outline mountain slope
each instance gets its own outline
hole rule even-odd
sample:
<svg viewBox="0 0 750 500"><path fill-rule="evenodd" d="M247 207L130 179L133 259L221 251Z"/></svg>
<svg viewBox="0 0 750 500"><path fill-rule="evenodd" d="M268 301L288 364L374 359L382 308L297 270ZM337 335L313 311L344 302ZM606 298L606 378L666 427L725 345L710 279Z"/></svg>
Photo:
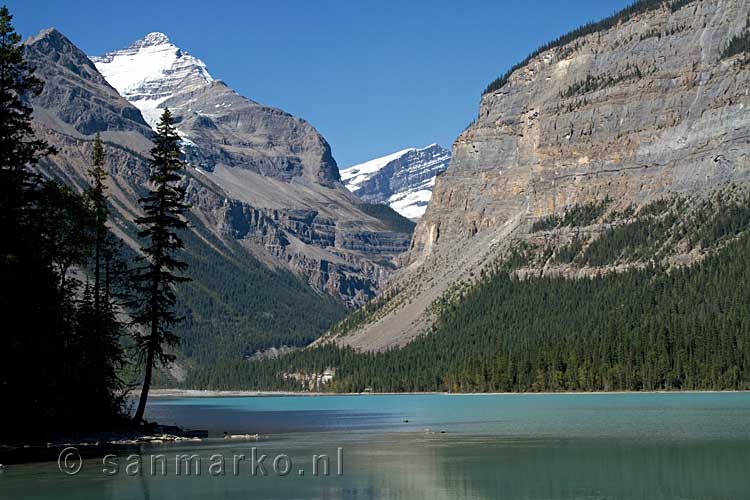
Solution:
<svg viewBox="0 0 750 500"><path fill-rule="evenodd" d="M360 353L329 344L287 355L271 361L247 363L225 378L218 373L198 372L194 384L201 387L308 390L397 392L414 391L486 392L690 390L747 390L750 386L750 230L750 198L744 197L740 206L718 204L714 207L736 212L734 217L725 218L707 206L697 213L707 216L704 222L692 219L701 230L690 229L683 235L718 234L721 238L702 248L708 254L698 263L669 271L658 264L574 280L562 276L520 279L503 267L482 277L474 286L441 305L431 332L401 348L379 353ZM323 385L301 384L298 380L319 381L324 368L335 376ZM726 232L729 220L738 225ZM298 373L296 381L284 374ZM642 214L642 223L654 215Z"/></svg>
<svg viewBox="0 0 750 500"><path fill-rule="evenodd" d="M422 148L411 148L340 170L341 178L347 188L362 199L371 203L385 203L405 217L412 219L416 219L422 216L431 196L436 176L446 170L450 161L450 152L436 144Z"/></svg>
<svg viewBox="0 0 750 500"><path fill-rule="evenodd" d="M740 0L683 0L667 3L644 0L612 18L578 30L545 47L488 88L482 99L477 120L455 140L451 167L437 179L431 202L416 228L406 267L383 295L391 299L376 301L369 314L336 341L363 350L380 350L410 342L432 325L435 301L462 283L474 281L484 269L505 257L519 240L552 252L570 242L576 234L576 227L539 233L532 230L535 221L553 215L559 217L577 207L594 206L609 199L606 209L586 224L595 238L609 213L636 209L673 192L689 196L691 206L734 183L745 184L750 180L750 146L747 142L750 70L746 55L725 53L733 37L747 33L750 5ZM542 276L560 272L586 276L597 269L561 270L542 257L528 271ZM678 251L674 262L690 262L695 256ZM619 268L616 262L599 268L604 272Z"/></svg>
<svg viewBox="0 0 750 500"><path fill-rule="evenodd" d="M111 85L124 97L140 110L149 124L154 127L161 113L158 106L177 92L200 88L214 81L203 62L183 52L171 43L164 33L154 32L135 42L126 49L108 53L101 57L91 57L98 70Z"/></svg>
<svg viewBox="0 0 750 500"><path fill-rule="evenodd" d="M239 95L224 83L211 77L204 64L175 46L162 33L152 33L127 48L91 59L123 96L150 115L168 106L175 117L185 148L186 159L207 183L219 190L223 196L209 199L198 192L196 202L215 219L212 230L220 239L229 237L239 242L248 252L272 266L285 268L303 277L315 288L340 298L350 305L356 305L375 295L394 267L396 255L407 249L410 234L390 231L388 223L359 209L362 201L349 193L340 181L337 166L328 144L310 124L283 111L259 104ZM134 66L148 69L133 75L128 70Z"/></svg>
<svg viewBox="0 0 750 500"><path fill-rule="evenodd" d="M332 296L324 295L282 266L269 266L246 249L241 241L222 229L233 207L240 205L196 169L187 169L186 179L189 196L194 208L190 216L192 230L185 234L187 257L193 282L178 287L179 304L188 320L177 328L183 340L180 362L183 366L216 362L222 359L241 359L244 353L275 345L302 345L313 339L344 314L343 304ZM51 29L25 41L26 56L45 84L44 93L33 99L34 123L39 135L58 148L59 152L40 165L46 174L81 188L88 186L87 173L95 132L101 132L110 176L109 190L114 211L112 229L127 245L122 251L134 258L138 248L137 231L132 222L138 211L138 199L145 194L151 131L139 112L110 86L85 55L57 30Z"/></svg>
<svg viewBox="0 0 750 500"><path fill-rule="evenodd" d="M308 123L280 110L261 105L239 95L222 82L216 80L208 73L205 63L178 48L162 33L155 32L147 35L125 49L113 51L101 56L91 56L97 68L111 85L143 113L149 123L153 125L164 108L168 107L179 118L179 131L184 140L189 161L211 173L218 165L254 170L263 175L287 181L300 178L330 187L337 187L338 170L327 143Z"/></svg>
<svg viewBox="0 0 750 500"><path fill-rule="evenodd" d="M190 76L153 93L173 105L182 129L196 138L187 156L212 161L201 168L192 163L185 173L192 229L185 235L192 282L178 288L179 304L189 321L178 326L183 340L179 355L180 370L174 370L182 378L186 369L242 358L256 350L279 345L305 345L343 316L345 306L355 304L373 295L393 271L395 258L408 244L410 233L390 230L394 225L391 216L374 215L338 181L337 169L327 144L309 124L288 114L241 98L224 84L213 81L197 90ZM35 130L60 151L39 166L45 174L82 189L88 185L87 173L95 134L101 132L110 179L109 190L113 207L112 230L127 244L123 251L134 257L139 245L133 220L139 213L138 200L145 192L152 131L140 111L114 89L98 71L93 62L60 32L51 28L25 41L25 55L45 84L44 92L33 99ZM231 99L235 110L216 113L209 119L198 104L208 106L212 99Z"/></svg>

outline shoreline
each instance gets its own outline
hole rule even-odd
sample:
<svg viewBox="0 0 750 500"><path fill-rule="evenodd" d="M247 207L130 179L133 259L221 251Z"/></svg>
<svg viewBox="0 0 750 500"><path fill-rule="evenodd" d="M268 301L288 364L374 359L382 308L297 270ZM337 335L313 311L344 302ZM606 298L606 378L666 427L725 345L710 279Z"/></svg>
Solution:
<svg viewBox="0 0 750 500"><path fill-rule="evenodd" d="M151 389L149 393L149 398L205 398L236 397L286 397L290 396L299 397L372 396L409 396L432 395L459 396L507 396L512 395L519 396L542 395L622 395L645 394L697 394L750 393L750 391L742 390L728 390L644 391L603 391L561 392L484 392L462 393L440 392L362 392L344 393L320 392L270 391L222 390L174 389ZM141 391L132 391L132 395L139 395Z"/></svg>

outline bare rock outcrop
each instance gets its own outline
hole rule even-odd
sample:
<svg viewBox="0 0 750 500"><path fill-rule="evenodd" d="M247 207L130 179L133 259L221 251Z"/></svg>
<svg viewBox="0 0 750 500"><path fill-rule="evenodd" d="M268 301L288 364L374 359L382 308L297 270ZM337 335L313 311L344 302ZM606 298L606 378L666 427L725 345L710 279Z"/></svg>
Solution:
<svg viewBox="0 0 750 500"><path fill-rule="evenodd" d="M742 56L721 57L731 38L750 29L750 5L742 0L696 0L668 3L536 55L512 73L502 87L483 95L477 119L454 142L450 167L438 177L429 206L416 228L404 269L394 283L396 307L337 341L366 350L377 350L406 343L425 331L430 323L429 309L432 301L458 282L472 280L488 262L494 262L514 239L525 238L534 219L608 196L615 200L612 209L632 204L636 207L669 193L699 195L731 183L746 183L750 177L750 66L741 62Z"/></svg>

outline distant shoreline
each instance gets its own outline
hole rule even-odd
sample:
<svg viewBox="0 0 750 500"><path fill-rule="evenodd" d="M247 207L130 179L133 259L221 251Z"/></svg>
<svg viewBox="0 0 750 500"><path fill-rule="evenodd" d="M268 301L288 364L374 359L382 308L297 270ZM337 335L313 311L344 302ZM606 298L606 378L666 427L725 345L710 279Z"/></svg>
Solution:
<svg viewBox="0 0 750 500"><path fill-rule="evenodd" d="M470 396L513 395L521 396L536 395L600 395L631 394L694 394L749 393L750 391L736 390L709 390L701 391L697 390L681 391L607 391L565 392L485 392L463 393L437 392L372 392L350 393L316 392L274 391L251 391L172 389L152 389L149 393L149 397L160 398L185 397L203 398L216 397L273 397L296 396L308 397L323 396L373 396L396 395L437 395ZM132 395L137 395L140 391L134 391Z"/></svg>

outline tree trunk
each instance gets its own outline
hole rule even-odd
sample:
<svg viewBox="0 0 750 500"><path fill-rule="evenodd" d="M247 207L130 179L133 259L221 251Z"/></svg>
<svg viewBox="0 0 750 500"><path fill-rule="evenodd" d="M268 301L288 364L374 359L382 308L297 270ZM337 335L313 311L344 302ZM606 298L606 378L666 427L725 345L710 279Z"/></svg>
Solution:
<svg viewBox="0 0 750 500"><path fill-rule="evenodd" d="M150 336L147 341L147 352L146 369L142 391L140 397L139 404L134 418L135 424L140 424L144 413L151 381L153 367L155 359L155 353L159 346L158 337L159 318L158 307L158 297L160 277L160 271L154 274L150 292L150 299L151 303L150 312L151 329ZM155 266L157 270L161 271L161 260L157 255Z"/></svg>
<svg viewBox="0 0 750 500"><path fill-rule="evenodd" d="M143 414L144 414L150 386L154 361L154 350L150 346L148 349L145 374L144 381L136 413L133 419L136 424L140 424L143 418Z"/></svg>
<svg viewBox="0 0 750 500"><path fill-rule="evenodd" d="M94 291L95 330L94 335L98 342L101 337L101 306L100 297L101 291L100 260L101 238L101 226L98 225L96 229L95 254L95 268ZM101 220L96 222L100 224Z"/></svg>

